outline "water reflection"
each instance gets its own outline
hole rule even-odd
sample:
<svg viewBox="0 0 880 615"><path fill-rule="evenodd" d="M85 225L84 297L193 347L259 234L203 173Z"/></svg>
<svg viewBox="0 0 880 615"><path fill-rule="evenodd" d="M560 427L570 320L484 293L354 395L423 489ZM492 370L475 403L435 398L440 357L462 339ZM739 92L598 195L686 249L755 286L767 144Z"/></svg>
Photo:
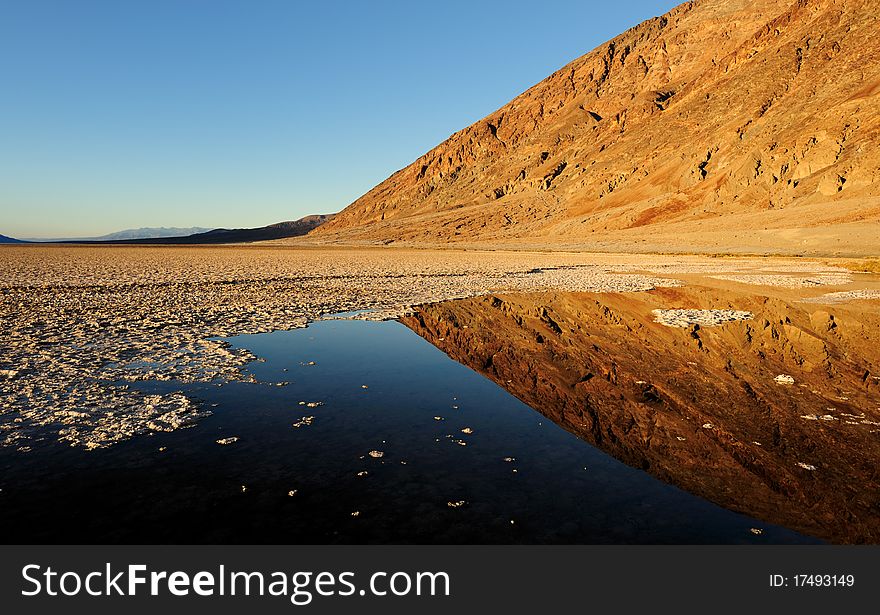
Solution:
<svg viewBox="0 0 880 615"><path fill-rule="evenodd" d="M85 452L49 442L25 455L9 449L0 450L0 520L22 542L113 543L752 543L810 541L802 535L723 509L619 462L549 421L496 384L453 360L397 322L324 321L301 330L232 338L233 345L246 347L265 360L248 366L256 381L190 386L185 392L215 413L192 428L135 438L107 449ZM153 391L180 389L178 382L138 383Z"/></svg>
<svg viewBox="0 0 880 615"><path fill-rule="evenodd" d="M558 425L630 465L728 508L836 542L880 542L880 391L880 317L867 306L836 306L832 309L755 296L735 296L708 289L689 288L620 295L559 294L492 296L425 306L403 322L458 361L495 381ZM715 327L669 328L652 321L652 310L672 307L718 307L752 311L754 319Z"/></svg>

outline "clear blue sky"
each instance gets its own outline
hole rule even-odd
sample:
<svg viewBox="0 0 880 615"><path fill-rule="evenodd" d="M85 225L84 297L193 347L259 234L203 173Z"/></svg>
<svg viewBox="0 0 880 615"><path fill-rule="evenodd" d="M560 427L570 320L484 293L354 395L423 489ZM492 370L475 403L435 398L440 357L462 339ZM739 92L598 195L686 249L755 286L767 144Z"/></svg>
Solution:
<svg viewBox="0 0 880 615"><path fill-rule="evenodd" d="M668 11L677 1L643 0L624 2L483 0L431 2L332 2L180 0L176 1L0 0L0 233L20 237L86 236L140 226L257 226L316 213L336 211L461 128L481 118L565 64L640 21Z"/></svg>

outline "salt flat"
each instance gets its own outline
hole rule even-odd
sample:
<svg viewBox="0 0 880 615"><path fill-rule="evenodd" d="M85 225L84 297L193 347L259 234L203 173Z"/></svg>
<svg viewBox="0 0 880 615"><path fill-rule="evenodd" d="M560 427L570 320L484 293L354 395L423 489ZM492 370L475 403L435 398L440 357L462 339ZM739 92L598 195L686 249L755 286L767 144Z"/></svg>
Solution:
<svg viewBox="0 0 880 615"><path fill-rule="evenodd" d="M532 292L548 289L578 292L613 293L637 292L698 281L723 285L731 282L708 279L711 274L754 276L750 281L784 280L779 289L785 289L785 272L827 281L827 290L853 290L853 274L837 267L795 259L731 258L570 253L240 246L214 247L22 246L0 248L3 272L0 293L0 444L26 452L40 440L59 439L88 449L104 447L138 434L178 429L211 412L179 392L152 396L129 386L135 381L218 382L242 379L241 366L258 358L217 338L301 327L330 313L366 310L358 318L396 318L408 312L410 306L480 295L499 290ZM757 275L770 269L776 276Z"/></svg>

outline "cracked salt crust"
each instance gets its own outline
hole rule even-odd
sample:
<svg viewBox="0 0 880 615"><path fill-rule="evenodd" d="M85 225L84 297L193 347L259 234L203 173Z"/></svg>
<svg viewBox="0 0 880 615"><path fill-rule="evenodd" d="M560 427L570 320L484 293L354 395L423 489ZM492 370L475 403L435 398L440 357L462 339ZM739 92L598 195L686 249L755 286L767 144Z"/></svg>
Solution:
<svg viewBox="0 0 880 615"><path fill-rule="evenodd" d="M809 276L799 276L764 274L718 275L710 276L715 279L737 282L746 284L790 288L804 288L818 286L830 286L845 285L850 283L854 280L849 273L820 273Z"/></svg>
<svg viewBox="0 0 880 615"><path fill-rule="evenodd" d="M524 291L551 289L575 291L632 292L679 284L675 280L611 272L579 255L338 251L253 250L249 249L50 248L31 246L24 250L3 250L5 273L0 290L0 444L20 447L36 437L47 437L88 449L101 448L136 435L186 427L211 413L177 391L156 396L129 386L134 382L166 381L178 383L256 381L241 369L256 357L246 350L233 348L218 338L299 328L330 313L361 311L355 318L377 320L396 318L409 312L412 305L473 296L500 289Z"/></svg>
<svg viewBox="0 0 880 615"><path fill-rule="evenodd" d="M718 326L729 322L753 319L752 312L723 309L656 309L652 311L655 317L655 322L671 327L686 328L694 325L705 326Z"/></svg>

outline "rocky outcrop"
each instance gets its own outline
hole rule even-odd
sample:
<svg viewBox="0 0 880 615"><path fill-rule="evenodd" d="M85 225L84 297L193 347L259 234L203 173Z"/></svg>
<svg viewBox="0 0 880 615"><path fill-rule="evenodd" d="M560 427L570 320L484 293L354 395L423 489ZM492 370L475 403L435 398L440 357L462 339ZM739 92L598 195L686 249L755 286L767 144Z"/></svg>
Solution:
<svg viewBox="0 0 880 615"><path fill-rule="evenodd" d="M833 228L842 223L880 224L880 47L876 6L867 0L696 0L635 27L566 66L487 117L457 133L362 196L312 235L319 239L421 242L532 240L548 239L572 245L607 237L633 241L648 234L698 234L725 229L761 231L785 228Z"/></svg>

